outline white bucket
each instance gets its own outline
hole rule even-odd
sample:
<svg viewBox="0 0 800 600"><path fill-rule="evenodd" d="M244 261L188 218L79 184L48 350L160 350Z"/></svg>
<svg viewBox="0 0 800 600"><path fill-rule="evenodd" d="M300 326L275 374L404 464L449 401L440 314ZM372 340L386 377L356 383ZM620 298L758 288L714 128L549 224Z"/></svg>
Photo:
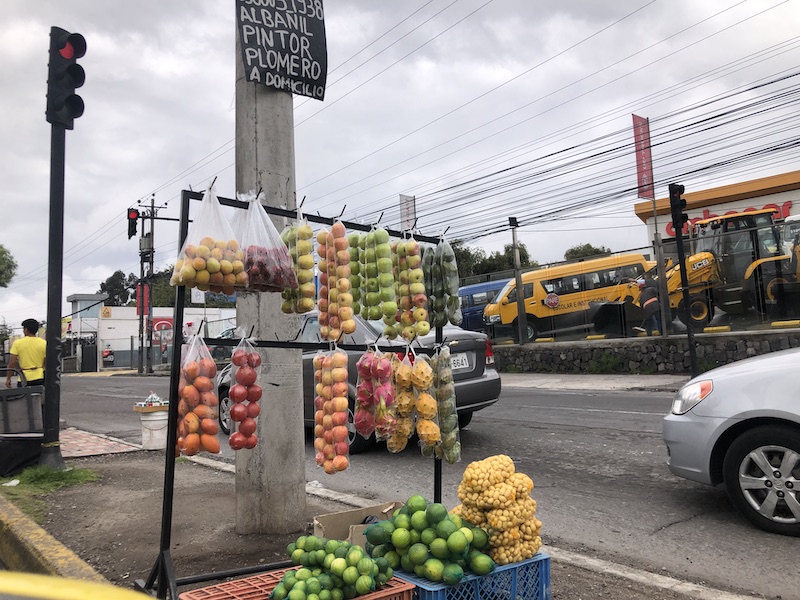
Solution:
<svg viewBox="0 0 800 600"><path fill-rule="evenodd" d="M161 410L157 411L140 413L140 417L142 428L142 447L146 450L162 450L166 448L168 425L168 410Z"/></svg>

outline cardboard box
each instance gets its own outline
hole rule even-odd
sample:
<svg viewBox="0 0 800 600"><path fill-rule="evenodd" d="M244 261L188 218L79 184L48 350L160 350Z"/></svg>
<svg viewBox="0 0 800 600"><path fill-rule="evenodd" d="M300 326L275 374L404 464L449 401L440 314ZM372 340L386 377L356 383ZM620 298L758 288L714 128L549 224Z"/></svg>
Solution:
<svg viewBox="0 0 800 600"><path fill-rule="evenodd" d="M364 532L369 525L362 523L367 517L372 516L380 520L385 520L391 517L394 511L402 507L405 503L397 500L370 507L322 515L314 517L314 535L337 540L345 540L364 548L366 543Z"/></svg>

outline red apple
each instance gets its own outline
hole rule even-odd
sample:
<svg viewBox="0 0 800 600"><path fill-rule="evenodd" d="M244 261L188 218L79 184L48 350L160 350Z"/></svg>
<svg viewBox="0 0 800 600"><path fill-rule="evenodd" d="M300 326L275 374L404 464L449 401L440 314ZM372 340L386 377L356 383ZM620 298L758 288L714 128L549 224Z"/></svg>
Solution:
<svg viewBox="0 0 800 600"><path fill-rule="evenodd" d="M254 434L256 429L256 423L254 419L247 417L239 423L238 432L248 437Z"/></svg>
<svg viewBox="0 0 800 600"><path fill-rule="evenodd" d="M245 448L249 449L253 449L257 444L258 439L256 435L254 434L247 437L245 445Z"/></svg>
<svg viewBox="0 0 800 600"><path fill-rule="evenodd" d="M259 416L260 412L260 404L253 402L249 402L247 405L247 416L254 419Z"/></svg>
<svg viewBox="0 0 800 600"><path fill-rule="evenodd" d="M252 403L252 402L256 402L261 399L263 390L260 385L254 384L247 388L247 400Z"/></svg>
<svg viewBox="0 0 800 600"><path fill-rule="evenodd" d="M229 392L229 396L231 400L235 403L240 403L248 398L248 388L245 386L237 383L232 386Z"/></svg>
<svg viewBox="0 0 800 600"><path fill-rule="evenodd" d="M256 368L260 366L262 361L260 354L257 352L251 352L248 356L247 361L250 367Z"/></svg>
<svg viewBox="0 0 800 600"><path fill-rule="evenodd" d="M247 407L244 403L239 403L231 406L230 411L230 415L231 419L235 422L240 422L247 418Z"/></svg>
<svg viewBox="0 0 800 600"><path fill-rule="evenodd" d="M232 449L237 450L244 448L246 443L247 438L242 434L238 432L235 432L230 435L229 441L229 445Z"/></svg>
<svg viewBox="0 0 800 600"><path fill-rule="evenodd" d="M240 367L246 365L248 361L248 353L242 349L238 349L234 351L231 360L231 362L235 365Z"/></svg>
<svg viewBox="0 0 800 600"><path fill-rule="evenodd" d="M251 367L246 365L237 369L235 378L237 382L245 386L250 386L255 382L257 375L256 371Z"/></svg>

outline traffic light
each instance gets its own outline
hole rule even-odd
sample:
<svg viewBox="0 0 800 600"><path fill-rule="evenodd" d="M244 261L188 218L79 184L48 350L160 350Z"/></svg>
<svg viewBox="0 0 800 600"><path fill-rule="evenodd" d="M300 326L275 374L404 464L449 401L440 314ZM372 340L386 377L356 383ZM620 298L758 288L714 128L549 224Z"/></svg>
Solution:
<svg viewBox="0 0 800 600"><path fill-rule="evenodd" d="M85 81L85 73L83 67L77 64L77 59L83 57L86 51L86 43L84 37L77 33L72 33L57 27L51 27L48 71L47 94L46 119L50 124L61 124L67 129L73 129L73 119L80 117L84 111L84 103L82 98L75 94L75 89L81 87Z"/></svg>
<svg viewBox="0 0 800 600"><path fill-rule="evenodd" d="M686 200L681 197L685 190L685 186L678 184L669 184L669 193L672 222L677 237L683 230L684 224L688 222L688 215L684 211L687 205Z"/></svg>
<svg viewBox="0 0 800 600"><path fill-rule="evenodd" d="M129 209L127 214L128 222L128 239L134 237L137 233L137 227L139 216L139 211L136 209Z"/></svg>

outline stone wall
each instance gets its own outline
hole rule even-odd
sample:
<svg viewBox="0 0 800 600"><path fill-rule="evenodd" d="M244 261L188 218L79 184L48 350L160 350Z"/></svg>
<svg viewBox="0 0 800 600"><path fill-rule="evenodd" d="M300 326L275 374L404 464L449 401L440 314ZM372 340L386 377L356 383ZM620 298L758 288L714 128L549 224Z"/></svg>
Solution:
<svg viewBox="0 0 800 600"><path fill-rule="evenodd" d="M651 337L565 342L542 342L523 345L495 345L494 350L498 370L512 372L578 373L691 374L691 366L686 335L674 335L663 338ZM704 372L715 367L758 355L800 346L800 330L795 329L772 332L739 332L700 334L694 336L699 371Z"/></svg>

